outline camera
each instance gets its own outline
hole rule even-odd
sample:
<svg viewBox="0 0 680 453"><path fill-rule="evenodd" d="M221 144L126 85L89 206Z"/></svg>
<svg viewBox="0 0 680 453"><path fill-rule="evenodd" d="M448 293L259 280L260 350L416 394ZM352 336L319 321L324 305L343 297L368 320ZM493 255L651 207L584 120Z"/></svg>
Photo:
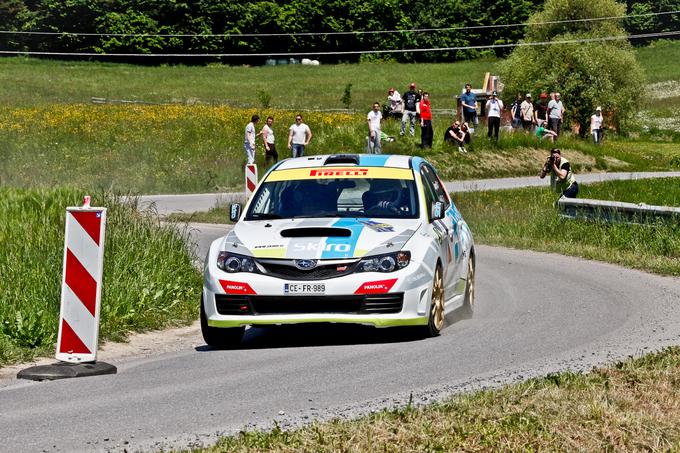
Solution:
<svg viewBox="0 0 680 453"><path fill-rule="evenodd" d="M553 165L555 160L554 155L550 154L552 155L548 156L546 163L548 166L552 166Z"/></svg>

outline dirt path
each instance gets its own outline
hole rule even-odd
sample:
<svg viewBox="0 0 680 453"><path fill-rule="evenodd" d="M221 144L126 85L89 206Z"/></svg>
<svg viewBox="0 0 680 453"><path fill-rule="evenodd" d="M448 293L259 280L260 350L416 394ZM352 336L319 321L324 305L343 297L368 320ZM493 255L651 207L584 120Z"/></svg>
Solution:
<svg viewBox="0 0 680 453"><path fill-rule="evenodd" d="M204 344L200 330L200 321L195 321L191 326L141 333L130 334L128 342L123 343L109 342L100 346L97 356L99 361L114 363L123 359L140 358L192 348ZM17 373L23 369L33 366L50 364L56 361L53 357L43 357L33 361L0 368L0 381L12 380L16 378Z"/></svg>

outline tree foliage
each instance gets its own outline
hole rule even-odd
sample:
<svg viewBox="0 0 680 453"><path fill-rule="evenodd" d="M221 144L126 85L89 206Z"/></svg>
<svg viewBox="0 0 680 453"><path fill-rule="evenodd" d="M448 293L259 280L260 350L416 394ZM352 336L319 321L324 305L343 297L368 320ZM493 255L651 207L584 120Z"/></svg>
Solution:
<svg viewBox="0 0 680 453"><path fill-rule="evenodd" d="M522 27L425 32L332 34L338 32L458 27L525 22L540 0L414 0L408 3L397 0L311 0L194 0L0 0L0 28L30 31L53 31L66 33L58 36L29 35L15 40L0 35L0 48L32 51L122 53L252 53L270 54L295 52L300 53L387 50L448 47L481 46L518 41L525 32ZM391 59L404 62L427 61L450 61L477 57L489 54L503 55L507 50L469 49L431 52L407 52L392 54L373 54L363 58ZM130 37L105 34L226 34L218 37L189 36L177 37L142 36ZM324 62L357 61L360 57L356 55L323 56ZM267 58L222 58L224 62L260 64ZM304 36L239 36L235 34L281 34L306 32ZM74 32L102 34L98 36L73 36ZM184 62L203 63L198 58Z"/></svg>
<svg viewBox="0 0 680 453"><path fill-rule="evenodd" d="M505 84L505 94L510 96L516 93L532 92L536 95L542 91L561 93L566 112L565 119L567 125L572 121L587 126L596 106L601 106L617 129L633 114L642 92L643 72L635 57L632 47L627 40L570 43L546 45L529 45L533 43L555 41L573 41L626 35L619 19L605 21L560 23L530 26L524 41L526 46L517 47L501 65L500 73ZM530 17L531 24L582 18L622 16L625 8L613 0L547 0L544 9Z"/></svg>

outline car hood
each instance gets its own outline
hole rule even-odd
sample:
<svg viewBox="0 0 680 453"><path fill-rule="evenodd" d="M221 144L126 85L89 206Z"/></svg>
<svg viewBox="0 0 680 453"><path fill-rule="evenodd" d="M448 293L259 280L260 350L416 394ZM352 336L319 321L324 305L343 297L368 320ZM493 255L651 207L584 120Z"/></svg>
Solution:
<svg viewBox="0 0 680 453"><path fill-rule="evenodd" d="M222 245L223 250L263 258L322 259L334 259L353 258L401 250L404 245L420 226L420 219L380 219L358 218L335 218L331 219L290 219L247 221L238 222L230 233L225 237Z"/></svg>

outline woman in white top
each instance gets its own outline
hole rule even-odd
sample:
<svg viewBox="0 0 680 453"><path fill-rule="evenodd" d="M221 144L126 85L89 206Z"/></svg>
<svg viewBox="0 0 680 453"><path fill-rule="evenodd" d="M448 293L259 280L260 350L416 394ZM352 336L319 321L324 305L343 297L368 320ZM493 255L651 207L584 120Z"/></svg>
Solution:
<svg viewBox="0 0 680 453"><path fill-rule="evenodd" d="M593 137L594 144L600 144L602 139L602 130L603 122L602 109L598 106L595 112L591 117L590 127L590 131Z"/></svg>

